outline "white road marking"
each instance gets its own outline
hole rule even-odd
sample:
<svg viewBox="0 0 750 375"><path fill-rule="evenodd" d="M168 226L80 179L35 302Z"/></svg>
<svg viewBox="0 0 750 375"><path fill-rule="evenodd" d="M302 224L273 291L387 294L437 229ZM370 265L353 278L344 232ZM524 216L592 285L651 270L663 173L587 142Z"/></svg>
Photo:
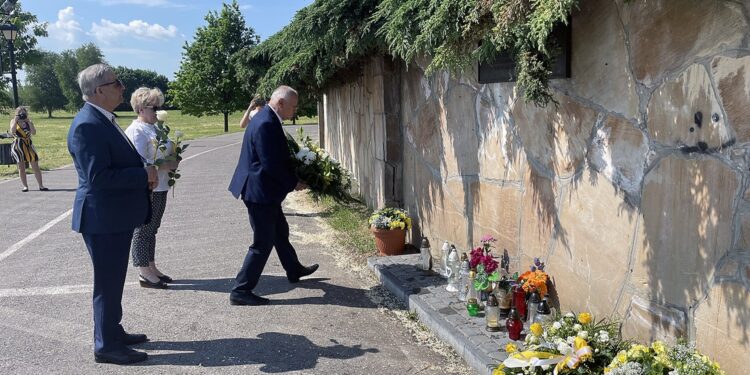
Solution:
<svg viewBox="0 0 750 375"><path fill-rule="evenodd" d="M0 254L0 261L1 261L13 254L26 244L38 237L59 222L63 220L72 214L72 209L71 209L49 222L39 229L13 245ZM232 146L242 143L240 142L236 142L229 144L213 148L199 153L183 159L183 161L188 160L206 153ZM10 180L6 180L5 182ZM2 297L1 293L0 297Z"/></svg>
<svg viewBox="0 0 750 375"><path fill-rule="evenodd" d="M22 288L0 289L0 298L7 297L30 296L55 295L72 294L91 293L93 289L93 284L83 284L81 285L71 285L48 287L36 287ZM126 287L138 285L138 282L130 282L125 284Z"/></svg>
<svg viewBox="0 0 750 375"><path fill-rule="evenodd" d="M59 222L65 219L70 216L73 210L71 209L49 222L39 229L29 235L25 238L11 246L6 250L0 254L0 262L14 253L26 244L38 237Z"/></svg>
<svg viewBox="0 0 750 375"><path fill-rule="evenodd" d="M208 150L204 151L186 158L183 158L182 161L188 160L206 153L210 152L224 148L236 145L241 144L241 142L236 142L234 143L233 143L218 147Z"/></svg>

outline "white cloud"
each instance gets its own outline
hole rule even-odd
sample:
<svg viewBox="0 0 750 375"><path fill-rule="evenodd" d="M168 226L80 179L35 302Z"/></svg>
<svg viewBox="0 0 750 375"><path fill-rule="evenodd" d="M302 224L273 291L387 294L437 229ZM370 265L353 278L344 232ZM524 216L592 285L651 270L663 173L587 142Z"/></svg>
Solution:
<svg viewBox="0 0 750 375"><path fill-rule="evenodd" d="M90 33L98 40L104 43L108 43L122 36L128 37L133 36L140 39L165 40L173 38L177 35L177 27L173 25L165 27L158 24L150 24L141 20L133 20L126 24L113 22L105 19L101 19L100 23L92 23L92 27Z"/></svg>
<svg viewBox="0 0 750 375"><path fill-rule="evenodd" d="M168 0L100 0L101 4L106 6L117 5L135 5L151 7L185 7L184 5L178 4Z"/></svg>
<svg viewBox="0 0 750 375"><path fill-rule="evenodd" d="M48 33L50 37L60 40L68 44L73 44L76 40L76 35L82 31L79 24L75 19L74 7L69 6L58 11L58 17L56 21L48 26Z"/></svg>

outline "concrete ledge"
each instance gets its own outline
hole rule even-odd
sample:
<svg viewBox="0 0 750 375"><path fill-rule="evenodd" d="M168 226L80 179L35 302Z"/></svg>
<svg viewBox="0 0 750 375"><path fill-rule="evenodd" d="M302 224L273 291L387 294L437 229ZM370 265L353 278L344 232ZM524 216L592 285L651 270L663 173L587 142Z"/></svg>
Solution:
<svg viewBox="0 0 750 375"><path fill-rule="evenodd" d="M503 349L510 340L504 330L494 333L486 331L483 314L477 317L469 317L465 308L465 303L459 301L456 294L445 291L446 280L435 273L422 271L417 268L419 254L406 255L385 257L372 257L368 259L368 267L376 274L383 285L406 305L408 310L416 312L421 322L428 327L442 340L453 347L478 373L490 375L495 367L507 357Z"/></svg>

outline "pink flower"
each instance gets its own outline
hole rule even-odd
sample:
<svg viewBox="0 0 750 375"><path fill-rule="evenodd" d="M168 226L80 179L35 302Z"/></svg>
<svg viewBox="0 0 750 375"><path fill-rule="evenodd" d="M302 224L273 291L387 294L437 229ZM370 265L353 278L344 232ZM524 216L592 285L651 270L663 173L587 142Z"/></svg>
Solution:
<svg viewBox="0 0 750 375"><path fill-rule="evenodd" d="M480 242L485 243L495 242L497 241L492 235L488 234L486 234L481 238Z"/></svg>

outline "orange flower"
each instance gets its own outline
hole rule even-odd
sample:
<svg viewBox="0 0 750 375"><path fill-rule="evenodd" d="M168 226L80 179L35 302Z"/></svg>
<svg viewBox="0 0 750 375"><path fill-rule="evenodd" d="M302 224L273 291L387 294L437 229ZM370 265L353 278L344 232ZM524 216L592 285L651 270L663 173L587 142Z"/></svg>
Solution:
<svg viewBox="0 0 750 375"><path fill-rule="evenodd" d="M542 298L547 294L547 285L548 276L545 272L540 270L535 271L526 271L519 277L519 281L523 282L523 289L527 292L532 292L533 290L537 290Z"/></svg>

